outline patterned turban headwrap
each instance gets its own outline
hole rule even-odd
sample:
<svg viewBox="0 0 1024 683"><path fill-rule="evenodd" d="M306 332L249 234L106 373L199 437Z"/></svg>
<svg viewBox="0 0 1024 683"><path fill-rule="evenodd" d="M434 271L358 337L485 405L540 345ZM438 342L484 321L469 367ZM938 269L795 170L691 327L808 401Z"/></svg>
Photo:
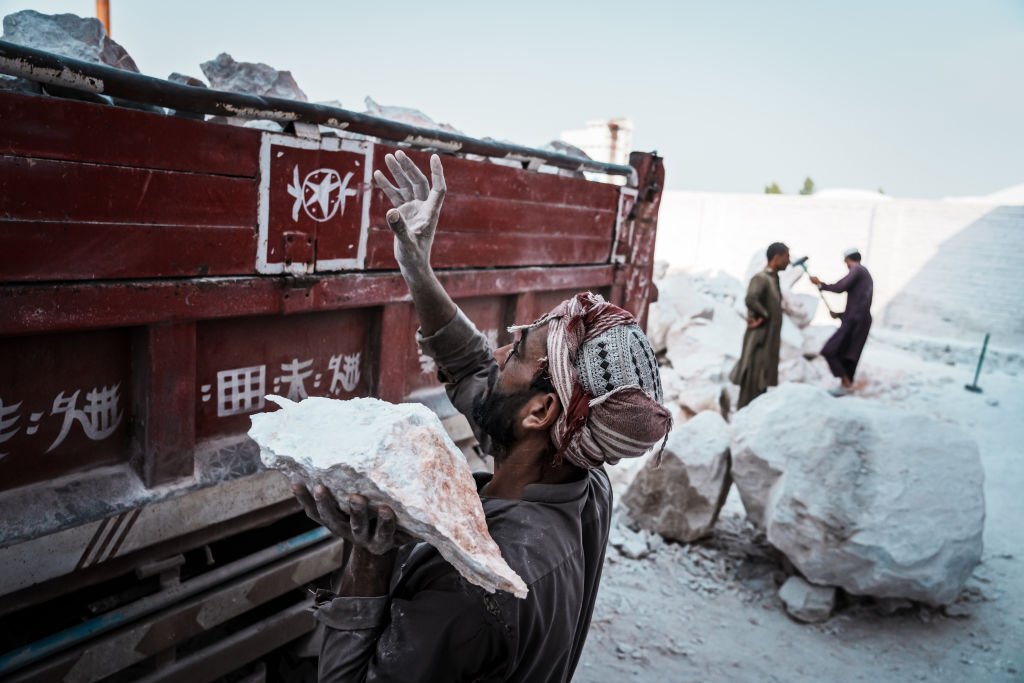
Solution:
<svg viewBox="0 0 1024 683"><path fill-rule="evenodd" d="M662 392L657 362L649 342L631 314L594 294L587 292L572 297L532 324L513 327L509 330L533 329L547 324L548 373L564 409L553 429L552 438L559 456L584 469L595 469L605 463L616 464L621 458L641 456L660 442L663 449L672 425L671 415L661 404Z"/></svg>

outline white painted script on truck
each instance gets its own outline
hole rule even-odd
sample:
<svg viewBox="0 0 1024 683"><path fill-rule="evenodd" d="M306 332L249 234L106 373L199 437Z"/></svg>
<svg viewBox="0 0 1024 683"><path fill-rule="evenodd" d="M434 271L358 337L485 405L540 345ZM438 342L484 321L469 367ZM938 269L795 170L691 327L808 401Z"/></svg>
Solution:
<svg viewBox="0 0 1024 683"><path fill-rule="evenodd" d="M267 390L267 364L219 370L216 375L216 409L218 418L251 413L264 409ZM280 373L271 380L272 393L286 396L290 400L299 401L309 396L310 386L315 390L319 389L324 381L324 373L316 372L314 358L302 359L293 356L292 360L279 364ZM327 391L333 396L353 392L358 386L361 376L361 353L330 355L327 369L332 379ZM213 384L202 384L200 388L201 400L205 403L213 399Z"/></svg>
<svg viewBox="0 0 1024 683"><path fill-rule="evenodd" d="M64 416L59 433L46 452L52 452L65 441L77 423L87 438L93 441L101 441L111 436L121 424L124 414L120 404L120 383L110 386L94 387L83 393L81 388L70 393L62 391L55 397L49 411L50 416ZM24 429L27 437L37 433L41 421L48 411L30 411L23 425L20 411L23 401L6 404L0 396L0 445L10 440ZM9 454L0 451L0 458Z"/></svg>

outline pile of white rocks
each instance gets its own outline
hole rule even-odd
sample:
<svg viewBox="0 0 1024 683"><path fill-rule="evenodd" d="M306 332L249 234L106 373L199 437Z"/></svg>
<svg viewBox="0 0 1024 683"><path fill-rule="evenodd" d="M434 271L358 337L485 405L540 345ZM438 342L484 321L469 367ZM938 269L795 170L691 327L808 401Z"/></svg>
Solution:
<svg viewBox="0 0 1024 683"><path fill-rule="evenodd" d="M745 284L724 273L712 275L670 271L657 281L659 300L650 306L648 318L648 335L656 352L664 358L662 377L668 405L680 417L686 419L704 410L717 410L727 418L738 397L738 389L728 381L728 374L739 357L746 328ZM833 381L824 360L819 357L820 348L834 329L828 326L812 326L818 302L815 297L791 292L802 271L790 269L780 275L785 317L783 321L780 352L780 382L790 381L826 385Z"/></svg>
<svg viewBox="0 0 1024 683"><path fill-rule="evenodd" d="M23 46L46 51L72 58L134 72L140 71L124 48L107 35L102 23L98 19L79 17L73 14L48 15L32 10L25 10L6 15L3 19L3 33L0 39ZM0 74L0 89L39 93L44 89L37 83Z"/></svg>
<svg viewBox="0 0 1024 683"><path fill-rule="evenodd" d="M822 387L820 362L807 348L814 303L795 297L787 305L790 319L784 327L781 384L736 413L729 406L732 390L725 379L738 354L744 329L742 285L729 277L696 277L676 274L659 281L660 299L653 307L648 334L663 360L662 375L666 402L675 412L676 422L660 465L650 460L635 468L629 478L614 480L632 527L675 541L688 543L710 536L730 488L734 482L750 522L788 559L796 573L784 583L778 595L792 617L807 622L826 620L834 608L838 588L852 596L914 601L932 606L951 605L957 598L981 556L984 518L983 472L976 443L961 429L931 417L903 412L873 401L849 397L833 398Z"/></svg>

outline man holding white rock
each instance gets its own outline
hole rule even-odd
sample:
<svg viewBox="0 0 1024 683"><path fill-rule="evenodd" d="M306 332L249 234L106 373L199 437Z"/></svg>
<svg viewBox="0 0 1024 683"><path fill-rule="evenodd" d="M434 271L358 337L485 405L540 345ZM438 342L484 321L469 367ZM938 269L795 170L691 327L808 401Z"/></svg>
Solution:
<svg viewBox="0 0 1024 683"><path fill-rule="evenodd" d="M386 217L395 235L395 255L408 286L421 324L417 337L422 351L435 359L453 405L468 418L484 452L494 455L495 474L476 476L489 532L509 566L526 582L529 592L523 600L501 590L492 594L466 581L433 547L405 537L388 506L370 512L365 498L345 492L296 486L295 491L307 514L349 542L350 551L332 586L333 594L318 599L317 618L326 628L320 660L321 681L570 681L583 648L599 584L611 519L612 493L604 466L662 445L671 427L671 415L662 407L658 367L648 341L629 313L588 292L572 297L534 323L516 328L516 341L495 351L447 294L430 266L430 253L446 188L440 157L430 158L432 183L402 151L385 158L394 181L375 171L375 180L394 205Z"/></svg>

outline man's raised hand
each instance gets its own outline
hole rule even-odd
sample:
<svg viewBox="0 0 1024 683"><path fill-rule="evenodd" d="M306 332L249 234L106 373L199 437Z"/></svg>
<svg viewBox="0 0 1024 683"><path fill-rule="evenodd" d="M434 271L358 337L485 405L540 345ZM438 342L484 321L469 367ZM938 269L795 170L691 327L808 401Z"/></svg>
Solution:
<svg viewBox="0 0 1024 683"><path fill-rule="evenodd" d="M386 213L387 223L396 236L394 248L396 260L403 269L429 266L431 249L446 188L442 165L438 155L432 155L430 161L432 179L429 185L424 174L402 150L393 155L385 155L385 162L394 178L395 185L379 170L374 172L375 182L388 197L394 207Z"/></svg>

